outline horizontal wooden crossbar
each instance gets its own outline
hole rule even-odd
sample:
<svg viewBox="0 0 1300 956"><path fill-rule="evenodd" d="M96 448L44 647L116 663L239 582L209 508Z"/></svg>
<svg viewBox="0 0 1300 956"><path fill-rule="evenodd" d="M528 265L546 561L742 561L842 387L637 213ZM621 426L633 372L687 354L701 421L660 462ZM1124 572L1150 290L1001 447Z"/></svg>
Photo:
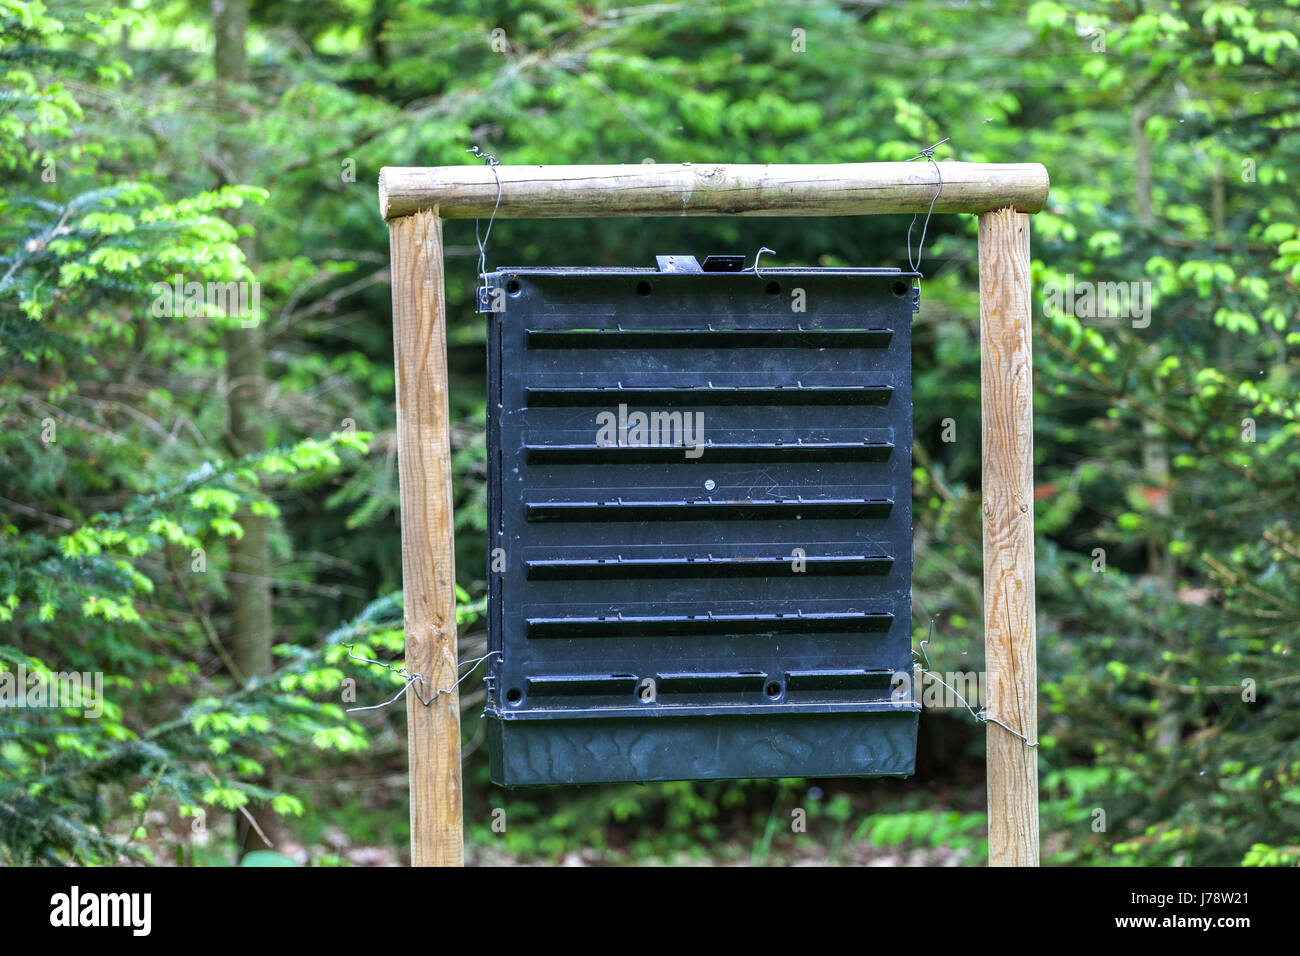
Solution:
<svg viewBox="0 0 1300 956"><path fill-rule="evenodd" d="M803 165L676 164L533 166L384 167L379 178L380 213L390 220L428 209L444 219L488 218L501 194L496 218L594 218L648 216L803 216L925 213L930 208L938 183L934 164L919 160L912 162ZM1022 213L1036 213L1045 205L1050 178L1041 164L994 164L941 162L943 188L932 210L937 213L981 213L1008 207Z"/></svg>

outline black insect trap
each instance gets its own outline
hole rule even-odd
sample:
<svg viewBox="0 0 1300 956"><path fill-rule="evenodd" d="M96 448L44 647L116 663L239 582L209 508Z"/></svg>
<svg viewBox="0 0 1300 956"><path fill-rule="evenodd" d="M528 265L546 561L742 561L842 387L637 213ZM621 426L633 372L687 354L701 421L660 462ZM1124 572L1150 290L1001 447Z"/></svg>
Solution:
<svg viewBox="0 0 1300 956"><path fill-rule="evenodd" d="M912 274L895 269L744 269L742 256L664 256L657 269L593 268L504 269L487 275L479 307L489 315L489 664L487 702L492 780L506 786L690 779L909 775L913 772L918 711L910 679L911 540L910 479L912 429L910 323L918 301Z"/></svg>

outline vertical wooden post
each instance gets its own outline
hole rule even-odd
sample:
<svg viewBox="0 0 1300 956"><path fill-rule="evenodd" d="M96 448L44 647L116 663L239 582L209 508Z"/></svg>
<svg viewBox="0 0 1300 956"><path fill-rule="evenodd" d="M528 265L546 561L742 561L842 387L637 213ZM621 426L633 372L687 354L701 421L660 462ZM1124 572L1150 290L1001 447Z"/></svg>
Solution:
<svg viewBox="0 0 1300 956"><path fill-rule="evenodd" d="M980 214L978 231L982 418L982 470L984 609L986 653L987 775L989 861L991 866L1036 866L1039 862L1038 797L1036 750L1006 728L1037 742L1032 376L1030 246L1029 216L1008 207Z"/></svg>
<svg viewBox="0 0 1300 956"><path fill-rule="evenodd" d="M421 675L407 694L411 844L411 862L413 866L463 865L461 750L457 673L456 609L446 344L446 321L441 220L435 211L426 210L390 221L391 282L393 302L397 424L405 630L405 665L408 673Z"/></svg>

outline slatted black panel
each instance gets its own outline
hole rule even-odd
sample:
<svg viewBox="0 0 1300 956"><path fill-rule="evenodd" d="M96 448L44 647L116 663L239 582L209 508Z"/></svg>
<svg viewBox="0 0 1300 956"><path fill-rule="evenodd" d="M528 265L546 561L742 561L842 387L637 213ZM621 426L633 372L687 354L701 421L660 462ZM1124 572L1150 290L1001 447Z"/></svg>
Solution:
<svg viewBox="0 0 1300 956"><path fill-rule="evenodd" d="M911 700L891 700L891 674L910 671L910 365L911 279L893 270L763 270L763 275L560 269L499 271L487 278L504 310L489 312L489 546L504 556L505 570L489 576L490 669L488 709L494 779L506 785L702 777L906 774L912 771L916 712ZM642 442L617 426L638 412L703 424L684 448L680 428Z"/></svg>

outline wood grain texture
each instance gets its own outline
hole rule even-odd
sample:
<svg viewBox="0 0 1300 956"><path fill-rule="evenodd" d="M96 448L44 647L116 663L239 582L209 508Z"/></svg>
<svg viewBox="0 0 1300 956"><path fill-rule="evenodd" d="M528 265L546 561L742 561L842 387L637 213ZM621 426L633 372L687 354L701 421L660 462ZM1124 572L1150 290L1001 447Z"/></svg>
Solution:
<svg viewBox="0 0 1300 956"><path fill-rule="evenodd" d="M1029 217L1009 207L980 215L978 234L980 304L983 542L987 714L1033 740L1037 741L1033 462L1033 431L1030 248ZM987 781L990 866L1037 866L1039 862L1037 751L999 725L987 723Z"/></svg>
<svg viewBox="0 0 1300 956"><path fill-rule="evenodd" d="M405 663L408 673L423 675L407 695L412 866L463 865L461 746L458 694L454 688L457 672L457 646L446 342L446 321L441 218L433 211L425 211L389 222L392 284L405 633ZM427 707L415 694L433 699ZM439 688L452 690L435 696Z"/></svg>
<svg viewBox="0 0 1300 956"><path fill-rule="evenodd" d="M927 212L934 197L937 179L931 163L920 161L884 163L779 165L662 164L563 166L497 166L502 192L497 218L550 218L713 215L804 216ZM482 164L440 167L384 167L379 178L380 213L388 220L435 207L443 219L490 217L499 193L492 169ZM1006 206L1029 214L1043 208L1049 190L1048 173L1041 164L986 164L942 162L943 190L933 209L937 213L980 213Z"/></svg>

